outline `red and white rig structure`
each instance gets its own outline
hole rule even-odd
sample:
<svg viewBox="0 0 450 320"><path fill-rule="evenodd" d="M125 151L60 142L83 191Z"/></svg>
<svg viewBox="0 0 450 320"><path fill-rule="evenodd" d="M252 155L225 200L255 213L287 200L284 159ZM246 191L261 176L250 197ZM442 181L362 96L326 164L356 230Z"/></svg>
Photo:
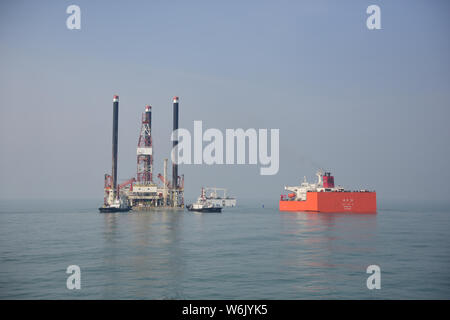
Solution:
<svg viewBox="0 0 450 320"><path fill-rule="evenodd" d="M152 107L147 105L142 115L141 126L136 153L137 155L137 168L136 179L132 178L121 185L121 193L127 198L130 205L133 209L138 209L143 210L158 207L184 208L184 176L178 177L178 165L174 163L172 169L173 182L168 180L167 169L167 164L168 160L164 158L164 175L158 174L157 176L162 183L161 187L153 178L153 166L154 156L152 136ZM173 102L173 130L178 130L178 97L174 97ZM173 145L175 146L179 141L174 141Z"/></svg>

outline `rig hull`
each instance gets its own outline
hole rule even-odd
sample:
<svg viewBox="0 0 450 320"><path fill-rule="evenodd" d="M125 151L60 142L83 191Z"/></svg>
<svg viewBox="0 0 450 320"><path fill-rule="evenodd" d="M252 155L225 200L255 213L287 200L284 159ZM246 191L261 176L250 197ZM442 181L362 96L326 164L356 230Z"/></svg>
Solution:
<svg viewBox="0 0 450 320"><path fill-rule="evenodd" d="M279 211L305 212L340 212L363 213L376 213L377 210L376 205L376 192L350 192L343 191L339 192L307 192L307 196L305 201L299 200L279 200Z"/></svg>
<svg viewBox="0 0 450 320"><path fill-rule="evenodd" d="M102 213L108 213L123 212L127 212L131 210L131 207L124 207L120 208L116 207L100 207L99 210Z"/></svg>

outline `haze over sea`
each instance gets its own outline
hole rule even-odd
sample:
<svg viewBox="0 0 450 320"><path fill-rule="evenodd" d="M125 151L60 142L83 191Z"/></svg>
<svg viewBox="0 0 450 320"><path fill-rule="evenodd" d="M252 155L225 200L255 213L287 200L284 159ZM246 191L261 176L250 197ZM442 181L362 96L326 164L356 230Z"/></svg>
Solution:
<svg viewBox="0 0 450 320"><path fill-rule="evenodd" d="M60 201L28 200L0 200L0 299L309 299L450 299L450 277L448 271L450 263L450 207L421 205L379 203L379 212L375 214L335 214L279 213L275 201L271 203L238 200L238 208L226 208L222 214L196 214L185 211L160 211L107 214L98 213L99 200ZM66 289L66 267L77 264L81 269L81 290ZM368 290L366 267L375 264L381 267L381 290Z"/></svg>

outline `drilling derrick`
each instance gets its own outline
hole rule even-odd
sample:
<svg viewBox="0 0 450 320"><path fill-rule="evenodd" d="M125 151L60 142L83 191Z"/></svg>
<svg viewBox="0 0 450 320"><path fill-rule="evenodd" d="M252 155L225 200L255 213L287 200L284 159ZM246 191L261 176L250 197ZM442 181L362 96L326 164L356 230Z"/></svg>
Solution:
<svg viewBox="0 0 450 320"><path fill-rule="evenodd" d="M144 210L161 205L162 200L160 198L157 186L153 181L153 155L151 130L152 124L152 107L147 104L145 111L142 115L141 127L137 149L137 171L136 180L131 182L130 188L127 192L128 199L133 209Z"/></svg>
<svg viewBox="0 0 450 320"><path fill-rule="evenodd" d="M152 141L151 132L151 106L146 106L145 111L142 115L142 121L140 134L137 149L137 183L140 185L149 185L153 183L153 179L152 175L153 165Z"/></svg>

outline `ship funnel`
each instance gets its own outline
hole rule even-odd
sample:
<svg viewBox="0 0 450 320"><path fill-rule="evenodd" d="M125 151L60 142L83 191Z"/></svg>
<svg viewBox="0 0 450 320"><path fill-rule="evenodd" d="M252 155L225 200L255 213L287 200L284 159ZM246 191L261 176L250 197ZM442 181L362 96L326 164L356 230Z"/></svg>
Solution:
<svg viewBox="0 0 450 320"><path fill-rule="evenodd" d="M334 182L334 176L332 176L330 172L325 172L325 173L323 177L323 187L326 188L333 188L335 187Z"/></svg>

